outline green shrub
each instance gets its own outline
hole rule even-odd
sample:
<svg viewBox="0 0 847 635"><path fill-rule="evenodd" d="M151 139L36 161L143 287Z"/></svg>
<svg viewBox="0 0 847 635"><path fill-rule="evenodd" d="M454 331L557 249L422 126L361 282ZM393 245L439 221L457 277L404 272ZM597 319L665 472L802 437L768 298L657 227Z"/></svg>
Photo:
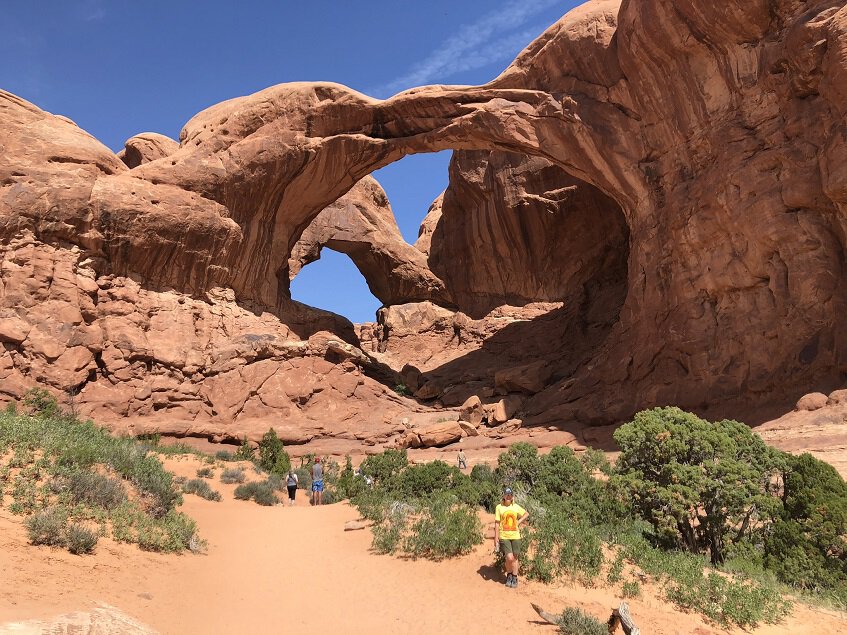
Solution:
<svg viewBox="0 0 847 635"><path fill-rule="evenodd" d="M275 473L269 473L265 481L272 490L282 492L287 490L287 479L282 476Z"/></svg>
<svg viewBox="0 0 847 635"><path fill-rule="evenodd" d="M613 467L607 458L605 452L589 447L584 450L580 459L585 470L590 474L598 471L605 475L610 475L613 471Z"/></svg>
<svg viewBox="0 0 847 635"><path fill-rule="evenodd" d="M413 557L422 557L438 560L468 553L477 545L483 542L482 526L475 509L460 503L452 496L448 494L437 496L426 504L422 505L403 542L403 551Z"/></svg>
<svg viewBox="0 0 847 635"><path fill-rule="evenodd" d="M783 512L765 541L765 564L783 582L804 590L821 591L833 589L847 601L847 484L832 466L807 454L789 458L784 478Z"/></svg>
<svg viewBox="0 0 847 635"><path fill-rule="evenodd" d="M9 492L15 499L9 510L15 513L26 514L55 503L57 495L64 508L56 515L76 520L98 522L104 532L110 520L117 539L143 544L148 533L157 532L164 538L147 540L151 545L162 544L171 549L194 538L193 521L172 511L181 500L181 493L175 489L173 476L165 471L160 461L135 439L113 437L90 422L81 422L71 416L19 416L7 409L0 416L0 448L12 450L14 455L32 455L33 460L18 472ZM58 544L68 542L68 528L58 532L55 519L51 530L45 516L37 515L27 521L32 525L35 538ZM95 466L113 470L131 484L137 495L131 504L127 499L126 482L92 471ZM74 549L85 547L86 537L74 529ZM180 528L191 528L191 535L184 541L179 540Z"/></svg>
<svg viewBox="0 0 847 635"><path fill-rule="evenodd" d="M76 555L92 553L98 541L98 537L97 533L81 525L75 524L70 524L67 529L66 542L66 546L71 553Z"/></svg>
<svg viewBox="0 0 847 635"><path fill-rule="evenodd" d="M260 505L266 506L270 506L279 502L279 501L272 488L267 482L250 482L238 486L234 493L235 498L239 500L253 500Z"/></svg>
<svg viewBox="0 0 847 635"><path fill-rule="evenodd" d="M622 596L625 598L635 598L639 597L641 592L639 582L637 581L625 581L622 586Z"/></svg>
<svg viewBox="0 0 847 635"><path fill-rule="evenodd" d="M494 472L488 464L476 464L471 470L469 478L476 491L477 497L476 503L484 507L487 512L493 514L501 497L501 487L498 483Z"/></svg>
<svg viewBox="0 0 847 635"><path fill-rule="evenodd" d="M389 505L383 505L378 515L380 520L372 526L373 539L372 546L377 553L386 554L394 554L400 547L408 525L408 518L412 508L405 504L395 502Z"/></svg>
<svg viewBox="0 0 847 635"><path fill-rule="evenodd" d="M29 517L25 522L30 542L34 545L64 546L65 542L65 530L68 519L66 510L59 507L49 507Z"/></svg>
<svg viewBox="0 0 847 635"><path fill-rule="evenodd" d="M563 635L608 635L609 631L606 624L587 614L577 608L569 607L564 610L562 617L562 622L560 626L560 633Z"/></svg>
<svg viewBox="0 0 847 635"><path fill-rule="evenodd" d="M80 471L72 471L67 476L58 478L60 488L67 492L71 500L75 503L80 503L102 508L108 510L114 509L127 499L127 494L121 482L117 480L97 473Z"/></svg>
<svg viewBox="0 0 847 635"><path fill-rule="evenodd" d="M351 457L348 454L345 458L345 467L341 472L335 484L336 494L339 500L352 499L367 488L367 483L363 477L354 473Z"/></svg>
<svg viewBox="0 0 847 635"><path fill-rule="evenodd" d="M642 536L631 533L625 537L625 555L644 571L662 580L664 597L683 609L696 611L725 626L736 625L746 628L755 626L761 622L779 622L790 608L790 604L783 600L778 590L741 576L729 577L707 570L706 560L701 556L681 552L665 551L655 548Z"/></svg>
<svg viewBox="0 0 847 635"><path fill-rule="evenodd" d="M617 584L621 579L624 563L624 558L622 553L618 553L615 559L612 563L607 574L607 584Z"/></svg>
<svg viewBox="0 0 847 635"><path fill-rule="evenodd" d="M198 478L212 478L214 475L214 470L210 467L202 467L197 470L196 474Z"/></svg>
<svg viewBox="0 0 847 635"><path fill-rule="evenodd" d="M252 447L246 437L242 440L242 443L233 455L234 460L239 461L243 460L248 461L252 461L254 458L254 451Z"/></svg>
<svg viewBox="0 0 847 635"><path fill-rule="evenodd" d="M694 553L709 552L713 565L724 561L724 545L749 538L754 531L763 532L769 520L779 508L779 499L773 495L771 482L780 465L781 453L768 447L743 424L727 420L710 423L677 408L658 408L636 414L635 419L617 430L613 436L621 448L614 484L632 501L637 511L653 525L658 536Z"/></svg>
<svg viewBox="0 0 847 635"><path fill-rule="evenodd" d="M161 444L154 448L154 451L158 454L167 456L184 455L188 454L195 455L202 455L202 454L184 442L177 442L175 443Z"/></svg>
<svg viewBox="0 0 847 635"><path fill-rule="evenodd" d="M305 466L301 466L294 470L298 477L298 488L309 491L311 490L312 478L311 468Z"/></svg>
<svg viewBox="0 0 847 635"><path fill-rule="evenodd" d="M287 474L291 464L289 455L285 452L283 442L279 438L272 427L264 435L258 446L259 454L258 464L264 471L275 473L279 475Z"/></svg>
<svg viewBox="0 0 847 635"><path fill-rule="evenodd" d="M525 561L528 576L548 583L561 575L569 576L590 587L599 574L604 563L602 541L596 529L585 523L568 516L560 509L552 509L534 522L533 526L521 530L527 550L530 555Z"/></svg>
<svg viewBox="0 0 847 635"><path fill-rule="evenodd" d="M196 523L186 515L172 510L160 517L153 517L138 509L129 503L124 503L111 514L113 538L121 542L137 543L141 548L149 551L178 552L188 549L196 537Z"/></svg>
<svg viewBox="0 0 847 635"><path fill-rule="evenodd" d="M368 488L356 495L351 502L357 509L362 517L375 523L374 528L383 521L386 515L386 511L391 503L385 491L378 488Z"/></svg>
<svg viewBox="0 0 847 635"><path fill-rule="evenodd" d="M186 482L183 486L183 492L190 494L194 494L210 501L221 501L221 494L211 488L207 481L200 479L193 479Z"/></svg>
<svg viewBox="0 0 847 635"><path fill-rule="evenodd" d="M534 486L541 470L541 464L536 447L528 443L520 442L512 445L507 452L501 454L498 458L498 464L495 474L498 482L505 485L513 486L517 483L523 483L530 489Z"/></svg>
<svg viewBox="0 0 847 635"><path fill-rule="evenodd" d="M215 453L214 458L223 461L227 462L236 460L233 453L229 451L225 450L220 450Z"/></svg>
<svg viewBox="0 0 847 635"><path fill-rule="evenodd" d="M411 391L404 383L399 383L395 385L393 389L395 393L401 396L407 396L411 395Z"/></svg>
<svg viewBox="0 0 847 635"><path fill-rule="evenodd" d="M406 467L393 476L390 482L390 489L398 494L400 499L407 500L419 497L428 497L435 493L450 490L462 475L458 468L450 466L439 460Z"/></svg>
<svg viewBox="0 0 847 635"><path fill-rule="evenodd" d="M239 467L237 468L227 468L223 470L220 479L222 483L227 484L244 483L246 477L243 469Z"/></svg>
<svg viewBox="0 0 847 635"><path fill-rule="evenodd" d="M360 466L364 474L372 476L377 484L381 484L386 482L393 476L399 472L408 465L408 457L405 449L401 450L387 449L382 454L376 455L371 455L365 458Z"/></svg>
<svg viewBox="0 0 847 635"><path fill-rule="evenodd" d="M24 396L23 402L28 411L35 416L47 418L54 418L61 415L61 410L55 397L48 391L42 388L31 388Z"/></svg>

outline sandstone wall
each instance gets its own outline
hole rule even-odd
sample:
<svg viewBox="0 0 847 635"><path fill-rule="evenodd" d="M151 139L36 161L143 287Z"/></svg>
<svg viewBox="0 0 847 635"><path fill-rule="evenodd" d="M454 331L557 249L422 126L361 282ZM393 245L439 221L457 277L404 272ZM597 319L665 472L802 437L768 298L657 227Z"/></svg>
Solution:
<svg viewBox="0 0 847 635"><path fill-rule="evenodd" d="M231 289L237 302L268 311L293 329L299 319L288 298L289 256L310 222L369 173L410 153L449 149L537 156L614 202L629 231L625 299L619 311L598 313L617 318L585 353L550 360L549 386L526 404L535 422L614 422L645 406L672 403L704 411L744 416L814 389L828 390L847 375L847 333L839 324L845 308L844 251L847 188L845 110L847 63L847 8L832 0L705 1L597 0L574 10L538 38L500 77L483 87L422 87L380 102L333 83L285 84L214 106L193 118L182 131L179 149L131 169L71 122L48 114L7 93L0 93L0 231L6 245L28 234L47 247L80 250L97 275L133 279L154 294L173 289L197 300L214 288ZM616 278L623 267L605 263L618 239L597 243L585 223L586 238L576 251L586 264L561 276L530 274L504 281L504 267L484 281L495 293L556 294L573 284ZM586 322L566 309L567 324L537 336L563 349L583 346ZM520 250L538 242L530 236L515 242L516 225L491 228L505 217L489 214L489 234L513 247L511 258L534 265ZM452 280L473 303L477 276L454 265L437 272L441 281ZM416 300L441 291L424 272L414 295ZM421 239L437 255L436 228ZM518 169L517 164L492 175L491 182ZM7 303L21 318L20 298ZM462 304L446 283L445 297Z"/></svg>

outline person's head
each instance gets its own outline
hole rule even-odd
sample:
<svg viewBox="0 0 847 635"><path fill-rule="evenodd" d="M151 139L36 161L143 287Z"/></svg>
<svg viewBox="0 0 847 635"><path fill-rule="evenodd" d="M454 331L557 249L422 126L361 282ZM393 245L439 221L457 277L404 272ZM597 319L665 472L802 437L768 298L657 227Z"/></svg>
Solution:
<svg viewBox="0 0 847 635"><path fill-rule="evenodd" d="M511 488L507 486L504 490L503 495L503 501L507 503L511 503L513 500L513 492Z"/></svg>
<svg viewBox="0 0 847 635"><path fill-rule="evenodd" d="M321 461L320 457L315 457L315 462L316 464L321 462Z"/></svg>

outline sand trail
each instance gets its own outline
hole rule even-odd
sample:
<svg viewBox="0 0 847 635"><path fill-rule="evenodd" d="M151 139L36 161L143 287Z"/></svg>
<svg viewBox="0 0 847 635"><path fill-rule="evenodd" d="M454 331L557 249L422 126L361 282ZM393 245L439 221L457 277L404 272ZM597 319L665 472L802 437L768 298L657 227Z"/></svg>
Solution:
<svg viewBox="0 0 847 635"><path fill-rule="evenodd" d="M102 539L94 556L78 557L57 549L28 546L21 520L0 509L0 623L38 618L45 619L67 612L89 610L104 601L164 634L257 633L342 633L349 635L381 633L466 635L507 628L510 633L556 634L557 629L542 622L529 605L533 601L554 612L575 605L603 620L619 601L614 589L544 584L522 581L519 589L506 589L493 565L490 540L465 557L439 562L407 560L371 553L369 530L343 531L345 521L357 518L356 510L345 504L311 508L304 497L293 507L279 505L271 508L232 499L233 487L212 482L225 498L217 503L186 495L183 509L196 520L209 545L207 554L176 556L142 552L135 547ZM643 633L677 635L721 633L696 615L681 614L657 598L649 586L642 597L629 602ZM847 631L847 624L838 615L801 608L784 624L756 629L764 635L812 633L830 635ZM199 464L193 459L167 462L177 472L191 477Z"/></svg>

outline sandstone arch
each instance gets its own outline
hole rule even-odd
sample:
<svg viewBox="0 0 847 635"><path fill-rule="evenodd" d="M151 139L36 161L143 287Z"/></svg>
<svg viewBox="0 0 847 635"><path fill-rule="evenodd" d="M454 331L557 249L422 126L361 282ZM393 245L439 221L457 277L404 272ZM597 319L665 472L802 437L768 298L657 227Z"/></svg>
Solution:
<svg viewBox="0 0 847 635"><path fill-rule="evenodd" d="M618 320L596 357L534 399L528 408L538 421L608 421L624 417L642 406L670 403L742 416L814 388L825 390L847 378L847 332L839 323L845 309L845 210L847 203L844 78L847 74L847 9L839 1L729 1L713 6L705 1L595 0L573 11L539 37L500 77L483 87L423 87L380 102L335 84L288 84L220 104L197 115L186 125L175 153L130 170L71 122L55 120L8 94L1 95L6 153L0 159L0 218L5 236L29 228L43 239L69 241L101 256L117 272L132 273L152 284L198 293L215 285L231 286L239 297L280 311L286 300L288 254L312 218L371 171L409 153L447 149L501 151L541 157L608 195L620 208L630 233L626 299ZM58 149L45 130L58 126L76 145ZM27 134L41 153L14 142Z"/></svg>
<svg viewBox="0 0 847 635"><path fill-rule="evenodd" d="M326 247L347 255L363 275L373 295L386 305L430 300L445 306L452 305L451 297L444 284L428 267L425 255L403 239L384 191L374 178L368 176L359 181L349 192L320 212L299 238L288 261L288 271L291 281L303 267L319 258L322 247Z"/></svg>

